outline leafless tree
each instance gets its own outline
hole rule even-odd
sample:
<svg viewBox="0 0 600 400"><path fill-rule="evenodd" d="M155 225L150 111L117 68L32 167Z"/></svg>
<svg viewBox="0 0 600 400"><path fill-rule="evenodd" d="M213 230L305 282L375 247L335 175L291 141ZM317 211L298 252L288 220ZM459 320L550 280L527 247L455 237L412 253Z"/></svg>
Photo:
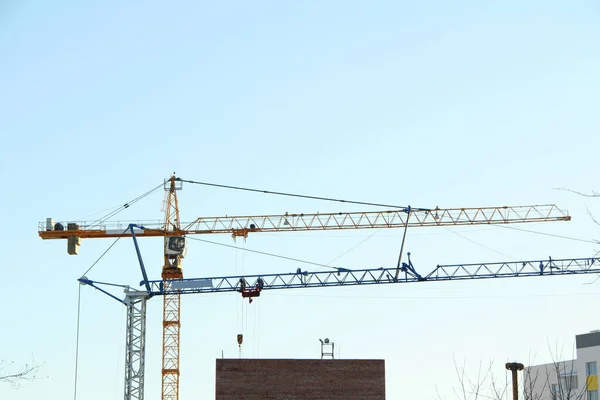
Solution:
<svg viewBox="0 0 600 400"><path fill-rule="evenodd" d="M569 192L585 197L600 197L600 193L594 191L586 193L587 192L582 192L566 188L556 188L556 190L566 191Z"/></svg>
<svg viewBox="0 0 600 400"><path fill-rule="evenodd" d="M539 369L535 370L531 367L526 368L523 374L522 398L526 400L585 400L587 393L587 382L579 382L574 367L575 360L564 361L560 361L553 357L552 363L548 364L540 374Z"/></svg>
<svg viewBox="0 0 600 400"><path fill-rule="evenodd" d="M455 358L454 361L455 371L457 378L458 386L452 389L456 399L465 400L503 399L507 388L507 384L499 384L494 374L493 362L484 367L483 362L480 362L477 372L476 377L470 377L467 372L465 359L460 366ZM439 392L437 396L439 400L443 399Z"/></svg>
<svg viewBox="0 0 600 400"><path fill-rule="evenodd" d="M596 191L587 192L583 192L565 188L556 188L556 190L559 190L569 192L583 197L594 198L600 198L600 193ZM588 215L592 220L595 224L600 226L600 221L598 221L592 212L586 207L587 213ZM600 244L600 240L594 239L592 240L596 242L596 244ZM596 251L597 256L599 253L600 255L600 251Z"/></svg>
<svg viewBox="0 0 600 400"><path fill-rule="evenodd" d="M19 387L23 382L38 379L37 374L41 365L33 361L20 366L15 365L14 361L0 360L0 383L6 383L10 384L14 387Z"/></svg>
<svg viewBox="0 0 600 400"><path fill-rule="evenodd" d="M586 400L586 382L577 382L577 375L573 374L574 360L568 361L558 361L553 355L553 361L542 371L538 368L527 366L521 376L519 394L519 398L525 400ZM471 377L466 370L466 365L464 361L461 366L454 359L455 371L458 383L457 387L453 388L454 398L458 400L512 400L512 383L503 364L501 369L495 367L493 363L485 366L481 362L475 377ZM447 397L442 397L438 392L437 396L438 400L448 400ZM503 380L498 378L500 371L504 376Z"/></svg>

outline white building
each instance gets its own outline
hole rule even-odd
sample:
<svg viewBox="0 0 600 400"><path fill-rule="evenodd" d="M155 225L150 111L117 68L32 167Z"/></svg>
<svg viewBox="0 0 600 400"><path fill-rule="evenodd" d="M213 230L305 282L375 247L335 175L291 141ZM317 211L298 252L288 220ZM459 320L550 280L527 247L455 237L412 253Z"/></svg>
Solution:
<svg viewBox="0 0 600 400"><path fill-rule="evenodd" d="M600 361L600 331L593 331L586 334L576 335L576 359L528 367L524 371L523 380L525 399L542 400L599 400L598 387L598 365Z"/></svg>

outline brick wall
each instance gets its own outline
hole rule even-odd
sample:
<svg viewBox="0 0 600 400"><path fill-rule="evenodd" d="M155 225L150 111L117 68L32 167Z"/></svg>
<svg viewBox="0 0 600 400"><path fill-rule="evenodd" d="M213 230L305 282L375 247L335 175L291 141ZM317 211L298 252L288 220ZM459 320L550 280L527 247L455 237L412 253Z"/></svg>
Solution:
<svg viewBox="0 0 600 400"><path fill-rule="evenodd" d="M268 359L216 359L216 400L262 399L267 400L354 400L385 400L385 360L328 360Z"/></svg>

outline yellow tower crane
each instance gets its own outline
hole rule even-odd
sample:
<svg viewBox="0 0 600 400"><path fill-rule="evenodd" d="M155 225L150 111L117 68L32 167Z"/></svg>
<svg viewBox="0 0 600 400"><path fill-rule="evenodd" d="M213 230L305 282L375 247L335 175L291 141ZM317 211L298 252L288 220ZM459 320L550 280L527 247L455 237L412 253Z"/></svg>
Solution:
<svg viewBox="0 0 600 400"><path fill-rule="evenodd" d="M135 237L164 237L164 262L162 270L162 279L167 286L170 281L184 279L181 260L186 256L186 235L229 233L235 238L240 237L246 238L250 233L269 232L283 232L383 228L403 228L414 227L482 225L536 222L568 221L572 218L554 204L541 205L464 208L447 208L419 209L410 207L379 211L302 214L282 214L249 216L202 217L188 223L180 223L177 190L181 188L183 180L173 175L165 184L165 214L163 223L147 224L135 230ZM178 400L179 388L180 321L180 293L164 295L162 361L162 400ZM49 218L37 228L41 239L67 239L67 253L77 255L82 238L108 238L131 237L132 233L128 232L129 222L102 223L93 222L56 222Z"/></svg>

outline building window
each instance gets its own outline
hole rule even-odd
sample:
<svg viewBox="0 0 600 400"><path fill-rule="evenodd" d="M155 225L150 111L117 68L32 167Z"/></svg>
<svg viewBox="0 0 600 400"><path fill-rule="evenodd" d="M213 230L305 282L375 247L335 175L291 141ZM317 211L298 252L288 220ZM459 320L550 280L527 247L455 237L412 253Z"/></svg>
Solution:
<svg viewBox="0 0 600 400"><path fill-rule="evenodd" d="M567 375L565 376L561 376L559 379L559 390L562 391L566 391L568 392L574 389L578 389L578 379L577 375Z"/></svg>
<svg viewBox="0 0 600 400"><path fill-rule="evenodd" d="M590 362L586 363L586 372L587 376L590 376L597 375L597 364L594 360L594 362Z"/></svg>
<svg viewBox="0 0 600 400"><path fill-rule="evenodd" d="M592 391L587 391L587 400L599 400L598 395L598 391L596 390Z"/></svg>

